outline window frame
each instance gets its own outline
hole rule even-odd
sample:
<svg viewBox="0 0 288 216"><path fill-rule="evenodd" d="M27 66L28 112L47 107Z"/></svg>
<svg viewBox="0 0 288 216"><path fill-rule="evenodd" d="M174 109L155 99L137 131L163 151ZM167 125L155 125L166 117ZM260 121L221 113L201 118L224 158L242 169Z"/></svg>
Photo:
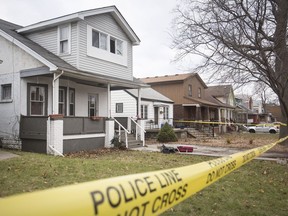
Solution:
<svg viewBox="0 0 288 216"><path fill-rule="evenodd" d="M125 39L116 37L113 35L104 31L98 29L89 25L87 25L87 56L103 60L114 63L119 65L128 67L128 43ZM93 43L93 34L95 34L95 32L101 34L107 35L107 49L102 49ZM111 40L116 45L112 47L110 43L112 43Z"/></svg>
<svg viewBox="0 0 288 216"><path fill-rule="evenodd" d="M68 93L68 106L69 104L68 109L68 116L75 116L75 98L76 100L75 96L76 98L75 93L75 89L73 88L69 88ZM73 103L71 103L71 99L70 95L71 97L70 93L73 92L74 96L73 94ZM73 105L73 114L71 114L71 105Z"/></svg>
<svg viewBox="0 0 288 216"><path fill-rule="evenodd" d="M198 98L201 98L201 93L202 91L200 87L198 89Z"/></svg>
<svg viewBox="0 0 288 216"><path fill-rule="evenodd" d="M67 112L67 88L65 87L60 86L59 88L58 97L58 114L63 114L61 115L66 116ZM63 97L64 101L62 102L60 102L60 91L63 91L64 93ZM60 104L64 105L63 106L61 113L60 111Z"/></svg>
<svg viewBox="0 0 288 216"><path fill-rule="evenodd" d="M108 49L108 36L107 34L102 32L95 29L92 29L92 45L93 47L107 51ZM94 34L97 35L98 35L98 47L96 43L96 47L94 44ZM103 41L101 36L105 36L105 42L103 45Z"/></svg>
<svg viewBox="0 0 288 216"><path fill-rule="evenodd" d="M99 115L99 107L98 109L99 103L99 98L98 94L88 94L88 117L97 116ZM90 110L91 112L90 101L90 97L95 97L95 104L94 111L94 115L91 115Z"/></svg>
<svg viewBox="0 0 288 216"><path fill-rule="evenodd" d="M12 102L12 83L8 83L6 84L1 84L1 102ZM5 88L9 87L9 96L8 98L5 96L4 98L4 94L6 95L7 91L7 89Z"/></svg>
<svg viewBox="0 0 288 216"><path fill-rule="evenodd" d="M70 55L71 53L71 23L67 24L66 24L58 26L58 54L61 55ZM61 39L61 30L62 28L66 28L66 27L68 28L67 37L68 38ZM61 43L67 41L67 52L61 52Z"/></svg>
<svg viewBox="0 0 288 216"><path fill-rule="evenodd" d="M41 116L47 116L48 104L48 85L46 84L42 84L28 83L27 86L27 116ZM43 102L44 104L43 110L43 114L41 115L37 115L33 114L33 115L31 113L31 87L36 87L34 86L44 88L44 95L45 97Z"/></svg>
<svg viewBox="0 0 288 216"><path fill-rule="evenodd" d="M192 97L192 85L190 83L188 86L188 96Z"/></svg>
<svg viewBox="0 0 288 216"><path fill-rule="evenodd" d="M164 106L163 109L163 119L166 119L164 120L169 119L169 107L168 106Z"/></svg>
<svg viewBox="0 0 288 216"><path fill-rule="evenodd" d="M122 103L116 103L115 108L115 112L118 113L123 113L124 111L124 104Z"/></svg>
<svg viewBox="0 0 288 216"><path fill-rule="evenodd" d="M141 115L140 113L141 119L148 119L148 105L142 104L141 107Z"/></svg>

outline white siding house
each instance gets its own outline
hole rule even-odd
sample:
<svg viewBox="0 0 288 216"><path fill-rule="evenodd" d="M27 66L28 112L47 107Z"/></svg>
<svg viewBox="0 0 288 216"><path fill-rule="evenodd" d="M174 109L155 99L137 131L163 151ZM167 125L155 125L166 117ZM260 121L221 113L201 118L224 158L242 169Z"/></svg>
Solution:
<svg viewBox="0 0 288 216"><path fill-rule="evenodd" d="M145 128L146 129L160 128L166 122L173 126L173 101L160 93L156 91L151 88L145 88L140 90L141 100L141 108L139 114L138 107L138 99L139 91L136 89L130 89L124 90L112 91L111 96L111 115L116 118L130 118L137 119L139 118L144 120Z"/></svg>
<svg viewBox="0 0 288 216"><path fill-rule="evenodd" d="M140 40L124 18L115 6L112 6L74 13L23 27L0 19L0 137L3 142L9 140L17 141L22 150L58 154L82 150L88 150L100 147L109 146L114 134L114 121L111 117L111 90L122 89L140 89L148 86L133 79L132 61L133 57L133 46L140 44Z"/></svg>

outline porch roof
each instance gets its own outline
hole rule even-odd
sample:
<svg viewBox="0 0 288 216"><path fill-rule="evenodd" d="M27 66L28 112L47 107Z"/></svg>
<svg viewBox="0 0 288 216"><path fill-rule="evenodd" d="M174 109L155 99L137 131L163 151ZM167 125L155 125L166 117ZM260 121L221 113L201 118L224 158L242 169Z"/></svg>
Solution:
<svg viewBox="0 0 288 216"><path fill-rule="evenodd" d="M63 73L60 78L64 79L68 79L77 83L105 88L107 88L108 84L110 84L111 91L112 90L129 89L142 88L146 88L150 86L146 84L135 78L132 79L134 80L126 80L112 77L99 74L95 73L78 70L77 69L73 70L69 70L65 69L67 70L63 70ZM54 72L50 71L49 68L45 67L40 67L42 68L37 68L25 70L22 70L20 73L21 78L37 76L45 76L52 77L54 73ZM58 73L60 72L59 70Z"/></svg>
<svg viewBox="0 0 288 216"><path fill-rule="evenodd" d="M185 106L194 106L198 105L202 106L215 107L219 107L219 105L205 100L203 99L198 98L194 98L184 97L187 101L188 102L182 105Z"/></svg>

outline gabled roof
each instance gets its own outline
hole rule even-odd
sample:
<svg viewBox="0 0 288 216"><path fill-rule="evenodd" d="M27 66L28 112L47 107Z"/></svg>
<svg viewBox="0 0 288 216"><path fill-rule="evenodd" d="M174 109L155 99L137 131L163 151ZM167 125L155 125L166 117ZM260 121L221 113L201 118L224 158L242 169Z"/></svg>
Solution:
<svg viewBox="0 0 288 216"><path fill-rule="evenodd" d="M163 76L159 76L151 77L141 78L142 81L148 84L152 84L150 85L156 84L170 82L183 82L187 79L189 78L196 77L202 84L205 88L207 88L206 84L204 82L198 74L199 73L185 73L183 74L167 75Z"/></svg>
<svg viewBox="0 0 288 216"><path fill-rule="evenodd" d="M218 99L216 98L221 97L227 98L230 92L233 91L233 87L230 85L218 85L216 86L210 86L206 89L205 90L205 96L206 100L207 100L218 105L218 106L230 108L235 108L235 107L228 104L222 102Z"/></svg>
<svg viewBox="0 0 288 216"><path fill-rule="evenodd" d="M20 26L3 20L0 20L0 36L2 36L8 40L9 41L14 43L21 48L41 62L52 70L58 70L56 69L65 70L77 70L77 69L63 60L61 58L50 52L38 44L34 42L20 34L18 34L15 30L22 26Z"/></svg>
<svg viewBox="0 0 288 216"><path fill-rule="evenodd" d="M204 91L210 95L213 95L215 97L224 97L228 96L231 91L232 89L233 91L233 87L230 85L219 85L215 86L208 86L208 88Z"/></svg>
<svg viewBox="0 0 288 216"><path fill-rule="evenodd" d="M60 25L66 23L80 20L84 20L85 17L97 15L106 13L110 13L112 16L121 27L123 30L127 35L134 45L138 45L140 44L140 40L139 38L119 11L116 6L107 6L109 7L105 7L88 10L78 12L59 17L47 20L30 25L26 26L27 27L20 28L16 31L19 33L27 33L46 28Z"/></svg>
<svg viewBox="0 0 288 216"><path fill-rule="evenodd" d="M126 86L127 88L148 87L148 85L134 78L133 77L133 81L120 79L100 74L93 73L79 70L51 52L47 50L38 44L32 41L21 34L16 32L16 28L17 29L21 28L21 26L0 19L0 36L2 36L9 41L13 43L28 53L36 59L43 63L43 64L50 69L46 71L45 70L45 74L51 74L51 71L64 70L66 76L80 80L81 79L91 83L96 82L108 83L112 84L111 89L117 89L122 87L120 86ZM30 76L25 74L27 72L23 71L21 77Z"/></svg>
<svg viewBox="0 0 288 216"><path fill-rule="evenodd" d="M167 97L158 92L151 88L144 88L142 89L141 90L141 99L145 100L154 101L170 103L173 103L173 101ZM125 90L126 92L136 98L138 98L138 90L136 89L128 89L130 90Z"/></svg>

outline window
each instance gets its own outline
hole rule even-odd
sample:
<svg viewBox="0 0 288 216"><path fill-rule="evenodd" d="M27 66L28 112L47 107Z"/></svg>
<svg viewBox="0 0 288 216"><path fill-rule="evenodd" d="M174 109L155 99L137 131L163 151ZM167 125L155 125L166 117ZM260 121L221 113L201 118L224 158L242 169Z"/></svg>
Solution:
<svg viewBox="0 0 288 216"><path fill-rule="evenodd" d="M66 25L64 26L60 26L59 29L59 54L69 54L70 52L70 25Z"/></svg>
<svg viewBox="0 0 288 216"><path fill-rule="evenodd" d="M192 97L192 85L188 85L188 96Z"/></svg>
<svg viewBox="0 0 288 216"><path fill-rule="evenodd" d="M198 98L201 98L201 88L198 88Z"/></svg>
<svg viewBox="0 0 288 216"><path fill-rule="evenodd" d="M95 116L99 113L97 113L98 100L98 96L96 95L89 95L88 98L88 113L89 117L91 116Z"/></svg>
<svg viewBox="0 0 288 216"><path fill-rule="evenodd" d="M47 86L45 85L40 85L28 84L28 93L29 91L28 99L29 103L28 104L28 109L29 113L27 114L34 116L44 116L47 112Z"/></svg>
<svg viewBox="0 0 288 216"><path fill-rule="evenodd" d="M5 85L1 85L1 100L3 101L7 100L11 100L12 98L12 84L3 84Z"/></svg>
<svg viewBox="0 0 288 216"><path fill-rule="evenodd" d="M169 119L169 107L163 107L163 112L164 110L163 117L165 119Z"/></svg>
<svg viewBox="0 0 288 216"><path fill-rule="evenodd" d="M116 103L116 113L123 113L123 103Z"/></svg>
<svg viewBox="0 0 288 216"><path fill-rule="evenodd" d="M103 33L97 32L99 31L92 30L92 46L105 50L107 50L107 35Z"/></svg>
<svg viewBox="0 0 288 216"><path fill-rule="evenodd" d="M69 116L75 116L75 89L73 89L69 88Z"/></svg>
<svg viewBox="0 0 288 216"><path fill-rule="evenodd" d="M141 105L141 118L144 119L148 119L148 106L146 105Z"/></svg>
<svg viewBox="0 0 288 216"><path fill-rule="evenodd" d="M128 54L127 49L128 45L127 41L123 40L112 35L106 32L103 32L89 25L87 25L87 55L91 57L103 60L124 66L128 67Z"/></svg>
<svg viewBox="0 0 288 216"><path fill-rule="evenodd" d="M58 109L58 114L66 115L66 88L62 88L64 87L60 88L59 87L59 91L58 102L59 100Z"/></svg>
<svg viewBox="0 0 288 216"><path fill-rule="evenodd" d="M123 55L123 42L120 40L116 39L112 37L110 37L110 52L118 55Z"/></svg>

